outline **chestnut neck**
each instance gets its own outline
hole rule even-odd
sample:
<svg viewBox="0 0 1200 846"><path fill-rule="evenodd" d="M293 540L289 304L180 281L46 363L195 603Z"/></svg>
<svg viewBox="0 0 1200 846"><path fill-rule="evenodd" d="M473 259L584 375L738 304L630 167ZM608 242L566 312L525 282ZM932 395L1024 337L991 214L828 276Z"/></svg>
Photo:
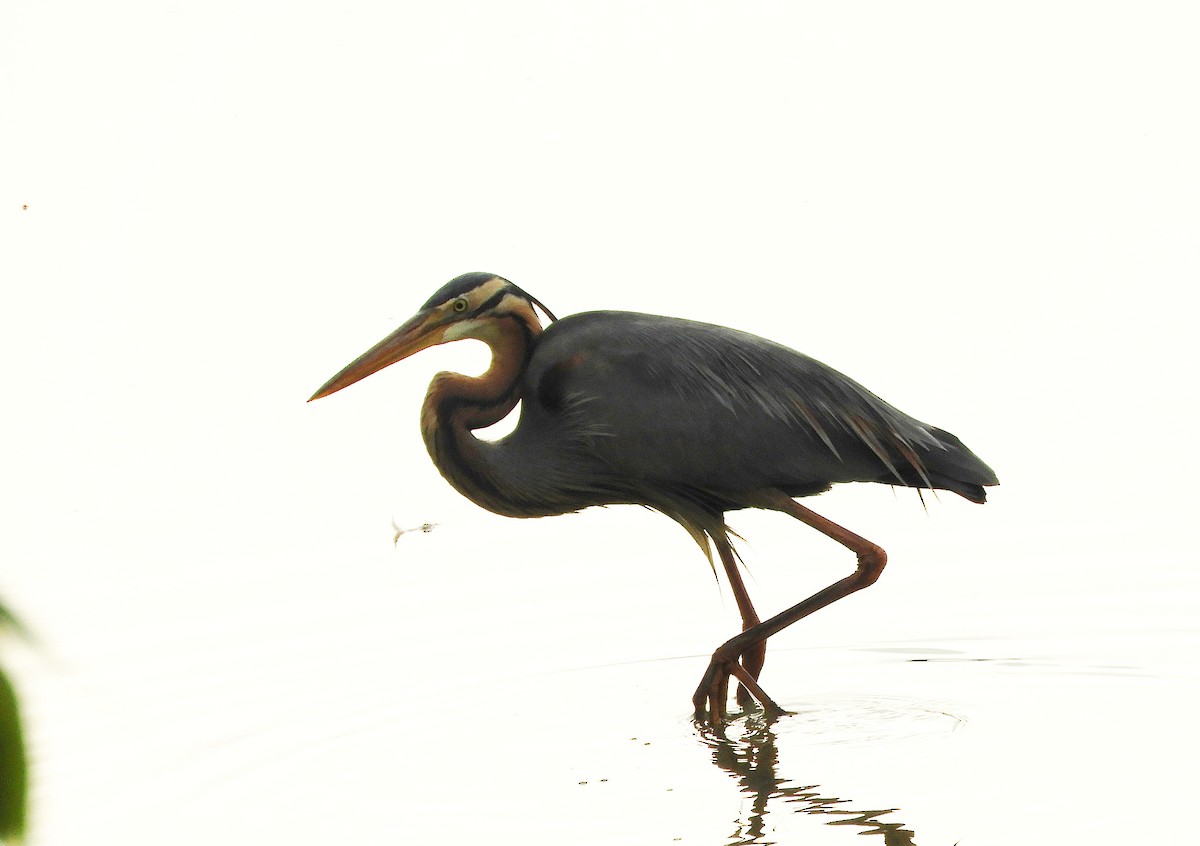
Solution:
<svg viewBox="0 0 1200 846"><path fill-rule="evenodd" d="M498 448L495 444L476 438L473 431L497 423L511 413L521 399L521 382L541 329L532 312L528 317L516 314L500 315L481 339L491 348L491 362L487 371L478 377L449 372L438 373L431 382L422 409L421 430L428 452L441 473L460 493L482 507L505 516L527 516L516 491L506 484L502 474L494 472L488 456Z"/></svg>

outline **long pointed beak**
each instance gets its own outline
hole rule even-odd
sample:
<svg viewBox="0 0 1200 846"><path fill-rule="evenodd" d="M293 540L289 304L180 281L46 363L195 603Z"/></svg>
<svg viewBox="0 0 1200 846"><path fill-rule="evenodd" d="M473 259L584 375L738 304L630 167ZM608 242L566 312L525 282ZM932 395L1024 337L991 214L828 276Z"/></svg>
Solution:
<svg viewBox="0 0 1200 846"><path fill-rule="evenodd" d="M445 332L445 325L429 326L434 311L422 310L342 370L323 385L308 401L315 400L332 394L388 366L431 346L441 343Z"/></svg>

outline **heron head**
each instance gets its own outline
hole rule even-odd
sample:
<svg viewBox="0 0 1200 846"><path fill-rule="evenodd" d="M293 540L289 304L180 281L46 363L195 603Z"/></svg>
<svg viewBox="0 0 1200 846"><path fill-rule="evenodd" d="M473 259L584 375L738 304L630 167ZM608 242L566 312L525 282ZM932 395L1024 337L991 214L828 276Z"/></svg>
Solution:
<svg viewBox="0 0 1200 846"><path fill-rule="evenodd" d="M311 397L310 401L332 394L388 366L431 346L468 338L490 341L498 330L498 322L510 318L520 319L536 335L542 328L534 307L538 308L552 321L557 319L543 304L506 279L490 273L472 272L453 279L434 294L415 315L333 377Z"/></svg>

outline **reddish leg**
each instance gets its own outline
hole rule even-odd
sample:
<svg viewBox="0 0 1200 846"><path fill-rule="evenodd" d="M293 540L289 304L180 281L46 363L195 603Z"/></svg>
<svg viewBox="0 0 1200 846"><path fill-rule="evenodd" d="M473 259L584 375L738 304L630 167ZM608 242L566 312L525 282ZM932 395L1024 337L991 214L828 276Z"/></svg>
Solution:
<svg viewBox="0 0 1200 846"><path fill-rule="evenodd" d="M748 671L738 663L741 656L765 649L766 640L806 616L874 583L886 565L886 554L882 548L802 506L780 491L764 491L755 496L753 504L787 513L821 532L854 552L858 561L855 572L768 620L752 626L723 644L716 650L693 698L696 720L708 720L713 726L720 726L724 719L726 698L730 676L737 677L771 717L787 713L765 694ZM727 572L732 568L726 563Z"/></svg>
<svg viewBox="0 0 1200 846"><path fill-rule="evenodd" d="M737 565L736 557L727 537L723 534L714 538L714 543L723 564L743 621L743 631L747 631L761 622L752 604ZM741 665L754 680L758 679L765 661L766 645L765 640L751 645L740 657ZM753 703L754 697L744 684L740 684L737 691L737 702L745 708Z"/></svg>

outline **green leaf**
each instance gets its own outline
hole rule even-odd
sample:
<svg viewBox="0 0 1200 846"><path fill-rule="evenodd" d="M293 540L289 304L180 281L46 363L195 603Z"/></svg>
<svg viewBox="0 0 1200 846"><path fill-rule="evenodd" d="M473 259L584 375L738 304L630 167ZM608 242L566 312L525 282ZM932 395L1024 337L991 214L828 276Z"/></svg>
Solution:
<svg viewBox="0 0 1200 846"><path fill-rule="evenodd" d="M5 673L0 668L0 842L16 843L23 840L26 824L28 770L19 707L15 691Z"/></svg>

